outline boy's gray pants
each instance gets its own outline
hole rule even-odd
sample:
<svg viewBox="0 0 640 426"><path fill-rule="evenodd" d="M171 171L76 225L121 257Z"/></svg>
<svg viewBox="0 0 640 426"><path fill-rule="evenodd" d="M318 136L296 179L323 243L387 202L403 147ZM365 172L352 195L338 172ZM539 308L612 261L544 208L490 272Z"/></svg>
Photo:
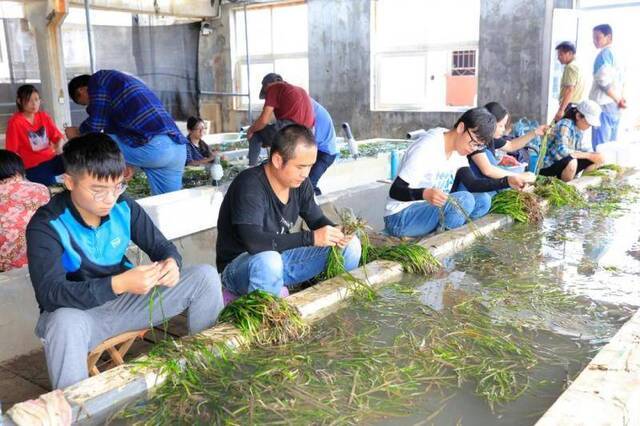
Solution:
<svg viewBox="0 0 640 426"><path fill-rule="evenodd" d="M87 357L89 352L105 340L125 332L149 327L149 300L152 293L146 295L124 294L100 306L87 310L71 308L60 308L53 312L45 312L41 314L35 329L36 335L42 339L44 347L50 381L53 389L64 388L88 377ZM216 269L209 265L196 265L181 268L180 280L177 285L171 288L163 286L157 286L162 295L162 306L167 320L187 310L189 334L193 334L208 328L214 324L223 306L223 301L220 281ZM159 297L154 297L155 303L153 311L153 324L157 325L163 322L162 310L159 304Z"/></svg>

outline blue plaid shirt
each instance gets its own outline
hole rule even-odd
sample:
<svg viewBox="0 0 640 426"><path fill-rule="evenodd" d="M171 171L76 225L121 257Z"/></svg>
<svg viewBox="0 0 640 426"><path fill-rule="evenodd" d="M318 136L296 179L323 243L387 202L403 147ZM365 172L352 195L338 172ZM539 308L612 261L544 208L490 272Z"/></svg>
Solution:
<svg viewBox="0 0 640 426"><path fill-rule="evenodd" d="M140 80L134 77L115 70L101 70L92 75L89 81L88 90L90 102L86 109L89 116L80 126L79 130L82 134L90 132L103 132L115 135L128 145L134 147L144 145L153 137L159 135L168 135L176 144L183 144L188 143L185 137L181 134L174 121L155 94Z"/></svg>
<svg viewBox="0 0 640 426"><path fill-rule="evenodd" d="M556 125L548 139L547 144L547 149L543 166L544 168L549 167L555 162L561 160L570 155L571 152L579 149L581 145L582 133L571 119L561 119Z"/></svg>

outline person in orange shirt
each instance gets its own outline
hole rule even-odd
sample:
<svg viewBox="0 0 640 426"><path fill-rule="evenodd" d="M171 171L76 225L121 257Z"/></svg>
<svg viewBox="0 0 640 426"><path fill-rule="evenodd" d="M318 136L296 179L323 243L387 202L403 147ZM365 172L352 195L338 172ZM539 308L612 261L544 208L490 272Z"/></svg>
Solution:
<svg viewBox="0 0 640 426"><path fill-rule="evenodd" d="M17 92L16 103L18 110L9 120L6 133L6 149L19 155L24 163L28 180L46 185L51 185L56 183L55 177L64 173L64 167L61 155L57 155L61 150L64 139L63 135L58 129L50 116L45 112L40 110L41 101L38 90L32 85L27 84L19 87Z"/></svg>

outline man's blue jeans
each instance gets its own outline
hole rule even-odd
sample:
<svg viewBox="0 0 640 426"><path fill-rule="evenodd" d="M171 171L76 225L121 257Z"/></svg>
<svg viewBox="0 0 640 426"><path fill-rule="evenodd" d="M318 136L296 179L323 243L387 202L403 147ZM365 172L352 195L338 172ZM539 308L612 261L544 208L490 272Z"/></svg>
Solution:
<svg viewBox="0 0 640 426"><path fill-rule="evenodd" d="M222 274L222 283L225 288L238 295L243 295L256 290L262 290L279 297L282 286L291 287L315 277L325 270L330 249L326 247L301 247L281 252L267 251L251 255L247 252L241 254L226 266ZM342 251L345 261L345 269L349 271L356 268L360 262L361 248L360 242L355 236Z"/></svg>
<svg viewBox="0 0 640 426"><path fill-rule="evenodd" d="M147 144L136 147L132 147L122 142L117 135L109 134L110 137L117 143L125 158L125 162L129 165L141 168L147 176L152 194L155 195L180 190L182 187L182 176L184 171L186 159L186 146L182 144L177 144L168 135L158 135L153 137Z"/></svg>
<svg viewBox="0 0 640 426"><path fill-rule="evenodd" d="M424 201L415 203L397 213L384 217L386 232L392 236L401 237L420 237L428 234L437 229L440 219L440 208ZM450 197L454 197L460 206L471 219L477 219L487 214L491 206L491 196L487 193L472 193L465 191L460 191L449 194ZM465 216L454 207L451 203L447 202L444 207L444 225L446 229L454 229L465 224Z"/></svg>
<svg viewBox="0 0 640 426"><path fill-rule="evenodd" d="M600 127L592 127L592 146L595 152L598 145L608 142L615 141L617 140L617 136L620 119L620 111L616 104L612 103L602 106L602 111L600 117L601 123Z"/></svg>
<svg viewBox="0 0 640 426"><path fill-rule="evenodd" d="M309 178L313 186L315 195L321 195L322 193L318 186L318 182L322 176L326 171L334 162L338 154L331 155L324 152L318 150L317 155L316 161L312 167L309 174Z"/></svg>

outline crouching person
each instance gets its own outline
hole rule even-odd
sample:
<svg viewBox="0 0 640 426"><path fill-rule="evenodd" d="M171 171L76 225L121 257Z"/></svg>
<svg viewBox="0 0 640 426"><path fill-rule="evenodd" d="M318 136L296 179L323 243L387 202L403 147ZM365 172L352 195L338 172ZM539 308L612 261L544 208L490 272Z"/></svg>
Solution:
<svg viewBox="0 0 640 426"><path fill-rule="evenodd" d="M601 153L589 152L590 148L585 146L582 142L583 133L590 128L600 126L601 108L598 104L590 100L586 100L567 110L564 117L555 126L549 139L546 154L543 161L543 168L539 171L540 175L556 177L566 182L573 180L579 172L596 170L604 164L604 158Z"/></svg>
<svg viewBox="0 0 640 426"><path fill-rule="evenodd" d="M476 179L468 166L466 156L477 150L483 149L492 138L496 127L496 118L484 108L474 108L464 113L459 119L453 129L437 128L429 130L425 135L410 146L405 153L398 174L390 189L384 219L387 233L397 237L418 237L423 236L437 229L442 219L445 228L450 229L462 226L467 216L471 219L479 218L487 214L491 205L491 196L489 192L511 186L518 188L524 186L524 182L516 176L506 176L500 179ZM470 191L451 192L455 177ZM454 198L465 213L460 212L453 203L449 202L448 198Z"/></svg>
<svg viewBox="0 0 640 426"><path fill-rule="evenodd" d="M326 218L314 200L314 190L308 176L317 156L317 148L313 134L303 126L293 124L278 131L271 149L269 161L256 167L248 169L239 174L229 187L222 204L218 221L217 254L217 267L222 273L223 286L233 293L241 295L257 290L263 290L278 296L284 285L289 287L308 280L324 271L331 246L341 247L344 257L346 270L358 267L361 252L360 241L355 237L345 236L338 227ZM292 232L292 228L300 216L305 221L310 231Z"/></svg>
<svg viewBox="0 0 640 426"><path fill-rule="evenodd" d="M88 377L87 354L106 339L125 332L149 327L149 299L155 286L161 294L163 309L153 309L153 323L157 324L187 310L189 333L195 333L212 326L223 306L221 288L216 269L207 265L181 267L181 257L172 243L167 241L138 204L123 194L126 188L124 181L125 161L116 143L106 134L92 133L68 141L62 154L65 167L64 184L67 189L38 210L27 227L27 253L31 278L41 313L35 332L43 341L49 375L53 388L64 388ZM153 263L134 267L124 255L131 241L147 254Z"/></svg>

